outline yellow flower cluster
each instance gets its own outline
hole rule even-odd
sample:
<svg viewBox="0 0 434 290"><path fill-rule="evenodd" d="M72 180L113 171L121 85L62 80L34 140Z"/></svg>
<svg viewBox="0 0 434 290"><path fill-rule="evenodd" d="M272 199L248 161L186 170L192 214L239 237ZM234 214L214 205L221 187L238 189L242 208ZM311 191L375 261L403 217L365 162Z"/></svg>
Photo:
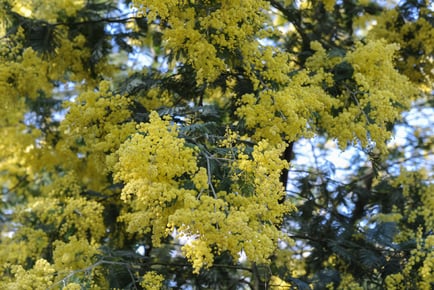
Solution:
<svg viewBox="0 0 434 290"><path fill-rule="evenodd" d="M182 247L182 251L186 258L192 262L193 272L194 273L198 274L200 270L204 267L208 267L212 266L214 260L214 256L211 251L210 245L206 242L202 240L193 240Z"/></svg>
<svg viewBox="0 0 434 290"><path fill-rule="evenodd" d="M7 176L1 175L0 180L3 185L7 187L13 187L20 181L15 177L25 175L33 176L34 172L30 165L29 161L32 160L31 152L34 147L34 140L41 136L39 130L33 129L29 132L26 128L25 124L20 124L18 120L14 125L8 124L0 128L0 134L3 136L7 136L0 144L0 171L9 173ZM15 114L7 113L3 115L7 121L15 119Z"/></svg>
<svg viewBox="0 0 434 290"><path fill-rule="evenodd" d="M275 258L273 261L274 265L279 268L283 268L288 269L289 273L291 277L298 278L303 276L307 273L306 269L307 269L306 261L300 258L293 258L300 254L292 248L294 243L290 243L285 247L280 247L276 250L275 254Z"/></svg>
<svg viewBox="0 0 434 290"><path fill-rule="evenodd" d="M434 62L432 58L434 51L434 30L432 24L428 22L429 17L424 17L432 12L427 8L421 8L420 15L415 21L406 21L401 27L391 24L399 22L402 15L395 9L388 10L374 20L378 23L368 32L367 39L384 39L389 42L399 44L403 51L404 58L397 60L398 68L412 81L416 84L419 84L419 88L426 93L430 94L433 88L433 76ZM414 53L408 55L410 51Z"/></svg>
<svg viewBox="0 0 434 290"><path fill-rule="evenodd" d="M434 210L433 185L420 183L422 179L426 178L426 174L422 171L408 171L401 168L401 174L394 182L393 186L401 186L404 196L408 205L404 209L402 214L410 225L422 221L416 233L412 225L411 228L405 227L399 232L395 238L397 242L404 242L410 240L416 240L416 248L410 251L410 255L401 272L387 276L385 280L388 289L396 289L411 288L417 286L418 289L431 289L434 282L434 236L431 231L434 225L434 218L432 214Z"/></svg>
<svg viewBox="0 0 434 290"><path fill-rule="evenodd" d="M67 32L59 27L58 31L60 39L59 44L54 53L48 61L50 65L48 72L49 78L58 80L73 81L78 83L86 80L84 83L90 87L97 84L89 77L90 73L89 70L86 66L91 55L91 51L86 45L86 38L82 35L76 36L72 41L67 38ZM110 70L108 70L104 73L109 76ZM68 75L64 73L68 71Z"/></svg>
<svg viewBox="0 0 434 290"><path fill-rule="evenodd" d="M320 1L322 2L325 8L328 12L333 12L334 6L336 2L336 0L324 0Z"/></svg>
<svg viewBox="0 0 434 290"><path fill-rule="evenodd" d="M18 62L11 62L6 66L0 68L5 69L7 71L0 74L8 78L0 80L6 84L9 83L8 87L13 87L16 91L15 96L26 96L34 100L39 95L39 91L49 92L54 88L47 77L49 67L48 63L40 58L35 51L30 48L24 50Z"/></svg>
<svg viewBox="0 0 434 290"><path fill-rule="evenodd" d="M338 287L337 286L337 290L363 290L364 288L357 282L356 282L354 278L351 274L348 273L341 276L341 280ZM335 288L330 288L333 289Z"/></svg>
<svg viewBox="0 0 434 290"><path fill-rule="evenodd" d="M106 232L102 215L103 209L102 205L94 201L89 201L81 197L73 198L67 198L65 197L61 200L57 198L40 198L31 199L26 207L16 212L16 222L23 225L15 229L11 229L13 232L10 237L3 237L0 253L0 259L2 267L10 267L7 265L25 265L29 263L37 261L40 257L46 257L48 251L53 245L56 247L64 244L59 244L61 240L69 240L71 244L68 243L71 251L71 255L75 255L73 242L91 244L93 248L97 248L99 242ZM64 269L58 265L57 270Z"/></svg>
<svg viewBox="0 0 434 290"><path fill-rule="evenodd" d="M98 190L106 184L106 175L109 169L113 165L112 160L109 156L118 149L121 143L131 134L135 131L135 124L132 120L129 108L130 102L127 98L119 95L113 95L109 90L109 81L100 82L100 91L86 91L79 95L75 101L69 103L69 111L60 127L63 139L56 144L55 152L58 156L53 156L49 147L47 149L48 151L44 156L43 164L48 164L57 165L58 160L62 160L64 165L75 172L81 180L91 188Z"/></svg>
<svg viewBox="0 0 434 290"><path fill-rule="evenodd" d="M59 240L54 242L54 249L53 253L54 261L54 268L59 271L60 277L65 276L71 271L77 270L81 270L85 269L90 266L95 262L95 257L99 252L98 248L98 244L90 243L85 239L72 236L67 243Z"/></svg>
<svg viewBox="0 0 434 290"><path fill-rule="evenodd" d="M197 167L196 150L185 146L185 141L178 137L176 125L171 125L169 120L161 120L157 113L152 112L149 123L139 125L135 134L121 145L117 153L118 161L114 168L115 180L125 182L121 197L131 208L130 212L125 212L120 218L128 224L128 231L135 233L146 233L152 231L153 244L159 245L161 238L176 230L178 236L185 236L193 239L183 247L183 252L193 265L195 272L212 265L215 253L229 251L236 259L243 250L252 261L266 262L276 247L277 241L283 237L275 226L282 222L283 215L295 209L290 203L278 203L284 196L283 187L279 180L280 172L288 164L279 158L285 148L282 144L274 146L263 140L256 145L251 156L240 151L233 163L233 185L232 192L215 192L206 169ZM192 181L195 189L187 189L187 184Z"/></svg>
<svg viewBox="0 0 434 290"><path fill-rule="evenodd" d="M145 290L158 290L162 289L162 284L164 280L164 277L161 275L153 271L148 271L143 277L143 279L140 284Z"/></svg>
<svg viewBox="0 0 434 290"><path fill-rule="evenodd" d="M63 13L70 17L75 15L78 10L82 8L85 4L85 0L54 0L49 2L40 0L24 0L19 1L13 1L14 3L13 10L18 13L26 17L37 19L43 19L49 22L54 23L59 18L59 14Z"/></svg>
<svg viewBox="0 0 434 290"><path fill-rule="evenodd" d="M145 95L138 98L140 102L143 106L149 110L155 110L162 107L169 107L173 105L172 95L168 92L161 88L159 88L155 87L148 90Z"/></svg>
<svg viewBox="0 0 434 290"><path fill-rule="evenodd" d="M268 284L270 290L282 290L291 289L292 285L291 284L284 281L277 276L274 275L270 277L269 286Z"/></svg>
<svg viewBox="0 0 434 290"><path fill-rule="evenodd" d="M313 112L321 112L328 108L332 102L329 96L318 86L308 86L309 81L303 72L298 77L294 78L292 85L278 91L265 90L260 93L257 99L254 95L248 94L244 95L241 100L242 104L237 110L237 114L245 120L247 127L254 129L254 140L266 139L273 144L278 144L285 140L288 141L293 141L303 136L309 137L312 134L308 131L314 129L314 125L311 121ZM309 128L308 124L313 124Z"/></svg>
<svg viewBox="0 0 434 290"><path fill-rule="evenodd" d="M91 238L94 241L98 241L105 234L105 229L102 217L103 206L95 201L90 201L80 197L77 198L67 198L62 201L54 198L44 199L37 199L30 204L31 208L30 211L25 211L23 214L25 219L28 213L30 213L37 216L41 223L54 227L59 230L59 234L67 236L72 231L78 238L83 239ZM51 209L51 211L46 211L47 207Z"/></svg>
<svg viewBox="0 0 434 290"><path fill-rule="evenodd" d="M199 169L196 164L195 150L185 146L185 140L177 137L178 133L175 125L170 125L169 120L162 120L156 112L151 112L149 123L143 123L137 126L137 132L121 145L117 153L118 161L114 167L114 176L116 181L121 181L125 183L121 198L131 206L134 212L124 214L123 218L128 224L128 231L146 233L153 229L153 240L156 245L160 244L160 239L167 234L166 230L168 222L168 216L191 195L196 195L195 191L184 189L186 182L190 179L198 180L198 186L202 188L204 183L201 178L197 179L195 175ZM203 171L200 171L199 175L203 176Z"/></svg>
<svg viewBox="0 0 434 290"><path fill-rule="evenodd" d="M404 214L409 220L409 222L415 222L417 219L422 218L424 222L424 226L428 229L434 228L434 217L432 213L434 212L434 198L432 193L434 192L434 186L430 184L422 186L420 184L421 180L426 179L426 173L424 170L418 171L409 171L404 168L401 168L401 173L399 177L394 181L394 185L402 188L404 197L409 200L406 202L413 202L415 198L420 199L420 203L415 203L417 206L417 208L405 208Z"/></svg>
<svg viewBox="0 0 434 290"><path fill-rule="evenodd" d="M81 290L82 288L82 286L78 283L76 283L72 282L74 283L68 283L64 288L63 286L62 290Z"/></svg>
<svg viewBox="0 0 434 290"><path fill-rule="evenodd" d="M34 99L38 97L41 91L48 92L52 90L52 85L47 77L48 67L47 63L37 56L38 55L30 48L24 50L21 55L16 52L12 53L12 60L9 60L9 56L0 57L0 94L2 97L2 106L0 106L0 114L5 117L0 120L1 128L12 126L9 130L21 129L16 125L22 120L25 108L24 97ZM12 136L19 132L10 132ZM16 37L19 37L21 30ZM30 143L24 142L28 145ZM21 133L20 135L26 135Z"/></svg>
<svg viewBox="0 0 434 290"><path fill-rule="evenodd" d="M83 191L81 186L80 181L75 172L71 171L61 175L57 175L51 176L51 182L45 185L41 188L41 192L42 192L44 196L52 198L64 199L69 197L70 198L77 198Z"/></svg>
<svg viewBox="0 0 434 290"><path fill-rule="evenodd" d="M12 237L2 237L2 246L0 249L0 264L3 270L7 269L11 265L25 265L29 260L34 261L38 260L44 252L49 242L49 236L41 229L36 229L29 227L22 227L17 230L13 229L15 232Z"/></svg>
<svg viewBox="0 0 434 290"><path fill-rule="evenodd" d="M35 144L35 139L40 138L40 132L38 129L29 127L23 124L24 116L26 109L25 99L28 98L34 100L39 97L41 92L47 93L52 90L53 86L47 77L48 63L39 58L33 50L28 48L23 51L13 51L5 52L0 55L0 96L2 96L2 103L0 107L0 135L7 136L0 145L0 170L9 172L11 177L15 174L27 174L32 175L30 168L31 152ZM19 30L17 34L11 41L19 41L22 36L22 30ZM13 178L5 181L9 185L13 186L14 182Z"/></svg>
<svg viewBox="0 0 434 290"><path fill-rule="evenodd" d="M52 136L41 136L41 131L32 124L26 124L27 120L25 114L29 112L26 106L26 98L36 101L37 98L52 98L53 80L60 81L73 81L82 82L84 78L90 81L83 82L83 86L94 85L89 77L90 72L86 67L86 61L90 56L89 50L85 46L85 38L80 35L70 42L67 37L68 32L59 27L57 30L60 40L55 53L44 58L30 48L25 49L19 45L10 47L2 42L0 52L0 94L2 98L2 106L0 106L0 113L3 117L0 121L0 133L4 136L9 136L0 145L0 169L9 172L4 184L12 187L15 183L13 176L27 175L32 179L37 171L44 167L48 168L62 160L65 155L54 155L55 150L49 146ZM23 29L19 28L16 34L11 36L9 40L12 43L24 43L24 36ZM70 144L65 146L63 153L69 150L69 145L75 144L77 140L71 140ZM105 73L110 74L109 68ZM101 70L109 67L105 67L101 66ZM57 153L62 152L60 147ZM118 137L113 135L112 139ZM39 141L37 145L35 139Z"/></svg>
<svg viewBox="0 0 434 290"><path fill-rule="evenodd" d="M174 128L152 114L149 124L140 125L139 131L119 148L119 161L114 168L115 178L126 183L121 197L131 205L132 212L123 214L123 220L127 222L129 231L136 232L148 232L152 230L154 242L176 229L178 234L193 239L183 247L183 252L193 264L196 273L201 267L213 265L213 254L228 250L236 259L243 250L251 261L266 262L276 247L277 241L282 237L275 225L280 223L284 214L294 209L291 204L278 202L284 195L283 187L279 181L280 171L289 164L279 159L283 151L282 138L286 133L286 140L294 140L302 134L313 106L322 108L323 104L315 99L314 95L301 89L304 84L300 79L299 85L284 91L264 90L258 103L253 95L245 95L241 101L244 106L236 113L245 118L249 128L255 128L254 141L259 141L252 154L244 153L241 147L226 157L231 161L233 185L230 192L215 192L212 182L218 183L205 168L198 168L195 151L185 147ZM213 81L222 73L236 66L241 66L256 88L266 89L270 82L282 87L290 82L288 75L290 71L289 55L273 47L261 44L259 38L270 35L263 25L270 20L264 9L270 4L265 1L223 1L209 10L210 3L198 3L192 8L183 1L133 1L134 5L152 21L158 16L171 25L162 35L165 48L181 56L179 60L192 66L196 71L196 80L199 84ZM237 142L229 131L227 140L221 142L222 146L231 147ZM183 176L189 176L194 185L194 190L186 189ZM234 56L225 59L220 55L222 51ZM220 98L233 96L217 92ZM299 99L303 99L306 105L300 106ZM304 93L296 96L295 91ZM228 86L234 85L228 79ZM239 54L244 56L240 62ZM307 74L303 80L308 81Z"/></svg>
<svg viewBox="0 0 434 290"><path fill-rule="evenodd" d="M245 253L249 260L260 263L267 263L269 256L275 251L278 239L285 239L275 226L281 223L283 215L295 209L290 203L278 203L283 197L283 187L279 180L279 174L282 168L286 166L286 162L278 158L285 146L275 147L271 146L267 141L262 141L255 147L251 157L243 153L239 154L232 165L233 171L233 187L230 193L221 191L217 193L217 198L210 196L201 196L199 200L192 199L184 209L178 209L169 219L171 226L177 228L181 234L196 238L183 248L183 252L192 262L196 273L204 266L211 266L213 261L213 251L219 252L228 251L237 259L241 252Z"/></svg>
<svg viewBox="0 0 434 290"><path fill-rule="evenodd" d="M394 67L394 54L399 46L392 44L386 44L383 40L369 42L365 45L357 44L354 50L350 52L339 61L350 63L354 70L353 76L358 88L352 88L348 86L342 95L338 96L338 102L327 99L327 105L331 104L335 110L342 110L337 116L333 116L329 110L320 112L320 124L330 135L338 140L341 148L345 148L348 143L361 142L362 146L368 146L371 140L382 153L386 152L386 142L390 137L390 133L387 129L387 125L399 119L403 109L409 106L411 99L415 96L416 92L406 77L401 75ZM324 50L315 46L318 52L308 61L308 65L313 65L315 70L319 60L324 59ZM330 82L330 75L324 75L325 81ZM337 58L328 62L328 65L335 63Z"/></svg>
<svg viewBox="0 0 434 290"><path fill-rule="evenodd" d="M154 21L157 15L169 23L171 28L164 32L163 37L165 48L169 50L174 54L180 54L185 62L192 65L196 70L196 77L198 84L214 81L221 73L226 71L229 67L221 55L221 51L227 51L236 55L234 51L241 51L246 58L246 62L241 64L250 75L250 64L253 59L256 65L264 67L260 57L262 53L259 50L260 44L255 37L263 28L268 16L261 10L269 5L264 1L223 1L210 10L211 3L198 3L194 8L187 5L186 1L175 0L167 1L137 0L132 3L143 13L147 14L149 21ZM228 60L228 62L239 62L238 56ZM268 66L277 70L270 61Z"/></svg>
<svg viewBox="0 0 434 290"><path fill-rule="evenodd" d="M90 243L84 238L79 239L75 236L70 236L68 242L58 240L54 241L53 246L54 249L52 253L54 262L53 265L41 258L37 259L33 267L26 269L22 266L30 261L26 260L13 265L6 263L2 263L2 270L10 271L12 275L1 281L2 289L57 289L56 284L62 289L82 289L78 283L72 281L91 281L98 274L95 270L97 265L96 258L100 253L98 249L99 245L94 243ZM25 251L24 255L28 255L28 250L24 247L20 249L17 248L16 251ZM92 289L100 289L94 279ZM38 241L29 236L29 240L34 241ZM29 241L23 244L29 246Z"/></svg>
<svg viewBox="0 0 434 290"><path fill-rule="evenodd" d="M426 290L432 289L432 285L434 282L434 235L430 234L426 238L422 238L422 230L420 227L415 235L417 247L411 251L411 255L403 268L402 272L390 275L386 277L385 281L388 289L396 290L401 289L409 289L415 287L417 284L417 289Z"/></svg>
<svg viewBox="0 0 434 290"><path fill-rule="evenodd" d="M54 278L55 274L55 270L53 266L43 259L38 259L32 269L27 271L21 266L17 266L13 267L12 272L15 278L15 282L11 282L5 285L5 289L9 290L18 289L27 289L44 290L49 288L53 283Z"/></svg>

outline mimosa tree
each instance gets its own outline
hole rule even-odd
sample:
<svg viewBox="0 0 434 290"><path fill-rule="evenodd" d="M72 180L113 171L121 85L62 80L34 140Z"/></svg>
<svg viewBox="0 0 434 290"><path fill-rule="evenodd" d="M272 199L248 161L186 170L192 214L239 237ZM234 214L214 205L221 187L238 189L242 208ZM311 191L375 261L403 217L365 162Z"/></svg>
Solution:
<svg viewBox="0 0 434 290"><path fill-rule="evenodd" d="M240 1L186 0L146 1L25 1L1 0L0 5L0 133L0 178L2 182L0 257L2 289L208 289L432 289L434 282L434 200L432 180L433 142L430 125L408 121L417 109L428 110L433 106L433 78L434 22L430 1L406 1L398 4L372 1ZM339 151L352 151L352 164L339 175L324 157L335 144ZM310 149L302 146L311 142L316 149L313 163L303 164L300 160ZM395 133L406 126L408 142L390 143Z"/></svg>

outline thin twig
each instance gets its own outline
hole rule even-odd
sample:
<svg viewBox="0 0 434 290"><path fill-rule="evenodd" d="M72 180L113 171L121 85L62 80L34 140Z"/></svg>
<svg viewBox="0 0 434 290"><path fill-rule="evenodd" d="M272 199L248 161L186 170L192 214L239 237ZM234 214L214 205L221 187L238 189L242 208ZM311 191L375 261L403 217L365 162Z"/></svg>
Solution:
<svg viewBox="0 0 434 290"><path fill-rule="evenodd" d="M213 193L214 198L217 198L217 195L214 187L212 183L212 176L210 163L209 158L207 154L205 154L205 156L207 164L207 170L208 184L211 189Z"/></svg>

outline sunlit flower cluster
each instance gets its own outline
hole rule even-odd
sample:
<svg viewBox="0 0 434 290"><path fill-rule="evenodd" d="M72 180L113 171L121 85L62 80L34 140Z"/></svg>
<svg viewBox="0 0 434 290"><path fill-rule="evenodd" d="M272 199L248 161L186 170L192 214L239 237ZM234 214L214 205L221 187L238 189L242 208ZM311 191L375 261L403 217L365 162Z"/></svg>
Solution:
<svg viewBox="0 0 434 290"><path fill-rule="evenodd" d="M259 98L251 94L244 95L241 100L242 104L238 109L237 113L240 117L244 118L248 127L256 130L253 137L257 140L266 139L273 144L278 144L285 140L288 141L293 141L302 136L310 137L315 127L315 122L314 112L322 112L331 106L333 101L321 88L315 85L309 86L308 84L312 81L307 78L306 74L302 73L293 79L292 85L278 91L266 90L260 93Z"/></svg>
<svg viewBox="0 0 434 290"><path fill-rule="evenodd" d="M243 251L250 261L267 264L269 256L275 251L278 239L285 239L275 226L282 222L283 215L294 210L292 204L285 202L281 203L284 194L282 185L279 180L280 170L287 164L279 158L284 146L274 147L264 141L255 146L252 156L240 153L232 165L233 171L233 184L231 192L220 191L214 196L203 195L197 200L192 197L184 208L178 209L169 219L170 225L174 228L178 228L180 234L193 237L192 241L182 248L187 257L191 259L196 273L203 266L208 267L212 265L214 253L229 251L236 259Z"/></svg>
<svg viewBox="0 0 434 290"><path fill-rule="evenodd" d="M394 54L399 47L393 44L387 44L382 40L369 42L365 45L358 44L355 49L339 60L342 64L351 65L352 74L347 77L353 78L356 83L355 87L348 83L343 85L343 92L336 100L330 101L333 109L340 111L337 115L330 114L330 109L320 113L320 125L326 129L329 134L338 140L342 149L349 144L360 141L363 147L372 146L371 141L381 152L386 153L386 141L391 137L391 132L387 129L389 124L400 118L400 114L404 108L408 107L416 92L406 77L402 76L394 67ZM324 59L324 50L315 46L318 51L307 63L311 65L317 66L316 58ZM337 62L339 58L335 56L334 60L328 61L328 66ZM326 73L324 77L329 84L330 75ZM317 74L321 74L320 70Z"/></svg>
<svg viewBox="0 0 434 290"><path fill-rule="evenodd" d="M121 145L117 153L119 162L114 166L115 180L124 182L125 186L122 191L122 199L130 205L133 210L133 213L125 213L123 219L128 225L128 231L146 233L152 230L154 243L158 246L161 238L167 235L166 229L169 215L190 196L196 192L185 188L188 179L193 178L198 170L196 163L195 150L184 145L185 141L178 136L176 125L170 125L168 120L162 120L156 112L151 112L149 123L143 123L137 126L137 132ZM203 188L203 182L199 182L199 186Z"/></svg>
<svg viewBox="0 0 434 290"><path fill-rule="evenodd" d="M288 164L279 157L285 147L282 145L274 146L265 141L259 142L250 156L240 152L233 164L233 185L232 192L215 192L206 169L197 167L196 151L192 148L186 147L183 139L179 138L175 125L170 125L169 120L162 120L155 112L150 115L150 123L138 125L138 132L122 144L118 152L118 163L114 166L115 178L126 183L121 198L131 206L132 212L122 214L122 220L127 223L129 231L143 233L152 232L153 243L158 245L162 237L176 230L178 235L194 238L182 248L186 256L190 259L196 272L205 266L211 266L215 252L229 251L236 258L243 250L252 261L265 262L275 249L277 241L283 237L274 225L281 224L283 215L293 210L291 203L279 203L284 194L283 187L279 180L280 171ZM187 175L194 185L194 189L187 189Z"/></svg>
<svg viewBox="0 0 434 290"><path fill-rule="evenodd" d="M187 64L191 64L196 70L198 84L214 81L218 76L229 68L221 54L224 50L233 53L241 51L246 58L246 62L241 64L248 71L253 60L262 67L264 66L260 60L259 42L253 37L263 29L263 25L267 20L266 14L260 10L268 5L265 1L223 1L211 11L206 7L212 3L205 5L197 5L196 9L189 7L182 1L142 1L132 1L139 11L147 14L149 21L154 21L158 15L172 26L165 31L163 37L166 49L175 54L180 54ZM267 63L271 69L277 69L271 63ZM239 62L235 57L230 61Z"/></svg>

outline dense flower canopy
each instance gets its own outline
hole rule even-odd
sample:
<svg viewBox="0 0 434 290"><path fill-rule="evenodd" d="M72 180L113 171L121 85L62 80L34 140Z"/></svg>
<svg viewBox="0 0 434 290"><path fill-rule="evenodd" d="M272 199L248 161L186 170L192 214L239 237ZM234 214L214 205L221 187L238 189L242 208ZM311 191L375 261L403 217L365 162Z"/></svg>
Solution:
<svg viewBox="0 0 434 290"><path fill-rule="evenodd" d="M432 166L433 136L430 126L410 125L408 111L433 109L434 17L430 1L381 2L373 1L190 0L82 1L24 1L0 0L0 133L0 177L2 188L0 206L0 289L189 289L431 289L434 285L434 236ZM337 166L323 161L335 144L338 151L353 151L352 163L340 177L335 174ZM300 162L309 141L320 152L309 165ZM389 141L404 126L408 140L401 145Z"/></svg>

